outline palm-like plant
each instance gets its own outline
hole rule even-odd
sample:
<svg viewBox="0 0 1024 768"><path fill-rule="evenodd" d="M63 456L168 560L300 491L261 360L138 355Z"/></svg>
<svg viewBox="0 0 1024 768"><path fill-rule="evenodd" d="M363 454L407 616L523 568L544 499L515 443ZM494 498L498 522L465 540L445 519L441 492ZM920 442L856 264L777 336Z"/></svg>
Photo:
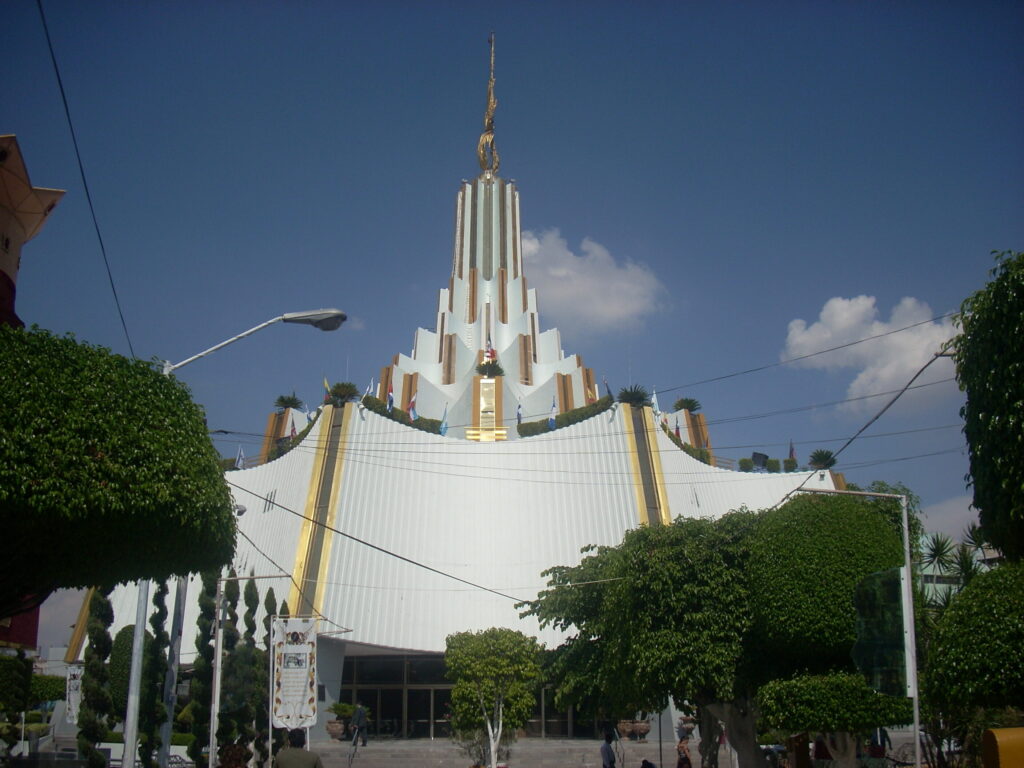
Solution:
<svg viewBox="0 0 1024 768"><path fill-rule="evenodd" d="M675 411L685 410L691 413L696 413L701 410L701 404L697 399L689 397L684 397L675 401L673 407Z"/></svg>
<svg viewBox="0 0 1024 768"><path fill-rule="evenodd" d="M356 385L350 382L337 382L331 387L330 394L331 399L335 405L342 405L346 402L357 400L360 394Z"/></svg>
<svg viewBox="0 0 1024 768"><path fill-rule="evenodd" d="M621 403L625 403L635 407L642 407L651 405L650 395L642 385L636 384L620 390L617 400Z"/></svg>
<svg viewBox="0 0 1024 768"><path fill-rule="evenodd" d="M476 369L477 374L487 378L494 378L504 376L505 373L503 369L497 361L485 361L477 366Z"/></svg>
<svg viewBox="0 0 1024 768"><path fill-rule="evenodd" d="M934 567L941 573L947 572L952 564L955 547L954 543L950 537L940 532L933 532L926 538L922 554L922 565Z"/></svg>
<svg viewBox="0 0 1024 768"><path fill-rule="evenodd" d="M297 397L294 390L291 395L280 395L275 401L274 406L281 411L291 408L298 409L303 407L303 403L300 398Z"/></svg>
<svg viewBox="0 0 1024 768"><path fill-rule="evenodd" d="M976 549L965 543L961 543L954 552L949 569L951 574L955 575L960 581L961 588L967 586L976 574L981 573L982 567L976 557Z"/></svg>
<svg viewBox="0 0 1024 768"><path fill-rule="evenodd" d="M817 449L810 454L809 461L810 466L816 469L829 469L836 464L836 460L832 451L825 449Z"/></svg>

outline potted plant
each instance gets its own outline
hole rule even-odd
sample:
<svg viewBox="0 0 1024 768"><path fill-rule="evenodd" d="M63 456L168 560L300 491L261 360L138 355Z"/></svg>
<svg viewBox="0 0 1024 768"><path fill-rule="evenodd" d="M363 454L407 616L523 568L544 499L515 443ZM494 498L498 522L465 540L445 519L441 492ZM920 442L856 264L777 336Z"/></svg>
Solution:
<svg viewBox="0 0 1024 768"><path fill-rule="evenodd" d="M353 714L355 709L354 705L344 702L336 702L327 709L335 715L335 719L326 722L325 727L330 737L343 740L347 729L348 723Z"/></svg>

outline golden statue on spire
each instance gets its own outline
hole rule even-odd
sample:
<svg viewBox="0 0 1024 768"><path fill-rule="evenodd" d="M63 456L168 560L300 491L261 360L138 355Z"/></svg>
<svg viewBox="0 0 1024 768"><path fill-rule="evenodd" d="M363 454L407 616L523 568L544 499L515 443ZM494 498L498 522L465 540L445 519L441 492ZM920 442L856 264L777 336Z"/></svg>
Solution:
<svg viewBox="0 0 1024 768"><path fill-rule="evenodd" d="M494 74L494 32L489 35L490 55L490 75L488 85L487 105L484 120L484 130L479 139L477 151L479 165L484 172L489 171L496 175L500 165L500 158L494 142L494 114L497 106L497 102L494 92L495 79Z"/></svg>

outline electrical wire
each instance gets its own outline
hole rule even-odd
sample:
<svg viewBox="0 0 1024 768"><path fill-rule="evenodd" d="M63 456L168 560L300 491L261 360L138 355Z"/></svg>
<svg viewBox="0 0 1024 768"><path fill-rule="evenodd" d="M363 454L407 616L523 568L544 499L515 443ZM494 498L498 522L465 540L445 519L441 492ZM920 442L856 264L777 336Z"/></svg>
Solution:
<svg viewBox="0 0 1024 768"><path fill-rule="evenodd" d="M96 234L112 293L131 356L135 358L134 350L116 287L92 198L86 176L65 90L53 46L41 0L36 0L47 44L57 81L67 122L70 132L86 199Z"/></svg>

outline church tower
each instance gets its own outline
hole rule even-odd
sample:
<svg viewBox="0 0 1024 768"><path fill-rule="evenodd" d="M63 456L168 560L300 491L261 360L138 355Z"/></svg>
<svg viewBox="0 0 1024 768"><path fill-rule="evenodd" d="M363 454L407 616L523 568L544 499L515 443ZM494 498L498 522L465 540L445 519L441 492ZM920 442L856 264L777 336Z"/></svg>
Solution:
<svg viewBox="0 0 1024 768"><path fill-rule="evenodd" d="M419 415L440 419L447 413L451 436L486 441L518 437L515 428L519 413L525 421L547 418L553 409L559 413L594 402L598 395L592 370L583 366L580 356L565 356L557 329L542 330L535 289L529 289L523 267L519 194L514 183L498 176L500 160L495 142L494 37L490 38L490 68L484 126L477 148L480 173L473 181L464 181L456 197L455 232L450 285L440 291L435 330L417 328L411 357L400 353L382 370L377 395L383 400L391 391L396 406L408 410L412 401ZM497 363L502 373L476 371L482 363Z"/></svg>

